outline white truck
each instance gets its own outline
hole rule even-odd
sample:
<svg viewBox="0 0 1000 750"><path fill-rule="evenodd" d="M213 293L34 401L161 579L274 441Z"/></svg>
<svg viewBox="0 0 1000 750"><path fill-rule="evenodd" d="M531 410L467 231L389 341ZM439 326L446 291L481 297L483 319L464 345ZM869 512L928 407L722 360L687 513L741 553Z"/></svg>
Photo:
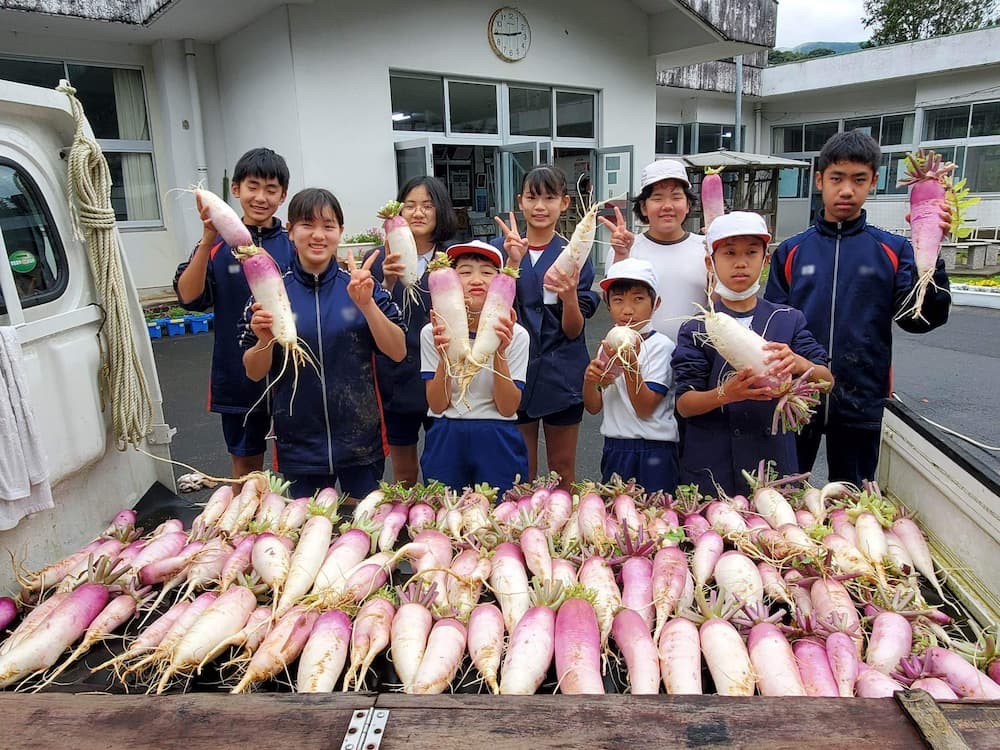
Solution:
<svg viewBox="0 0 1000 750"><path fill-rule="evenodd" d="M160 391L150 342L128 266L124 266L125 288L123 301L131 316L124 330L101 330L106 304L97 292L85 242L75 233L67 184L67 159L77 125L66 93L0 80L0 259L0 327L10 327L15 334L35 425L40 435L54 508L32 514L0 532L0 550L8 550L18 562L31 570L56 560L93 538L120 508L134 505L157 481L173 489L173 468L132 448L119 451L111 426L110 408L101 408L108 400L122 397L119 393L102 394L99 375L108 349L108 336L131 334L139 362L147 380L153 427L142 449L168 460L171 430L164 424ZM0 590L11 591L14 581L10 561L0 564ZM0 398L8 398L7 383L0 384ZM18 430L20 426L4 424L3 430ZM86 121L83 131L92 137ZM0 472L8 462L0 460Z"/></svg>

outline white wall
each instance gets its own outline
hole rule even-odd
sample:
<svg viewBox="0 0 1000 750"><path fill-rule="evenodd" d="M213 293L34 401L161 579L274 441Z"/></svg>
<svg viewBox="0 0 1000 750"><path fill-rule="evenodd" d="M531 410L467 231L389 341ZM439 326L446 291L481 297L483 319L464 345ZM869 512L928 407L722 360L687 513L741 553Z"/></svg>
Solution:
<svg viewBox="0 0 1000 750"><path fill-rule="evenodd" d="M346 4L320 0L312 4L287 6L267 15L217 45L219 109L223 114L227 161L231 165L244 149L265 143L287 157L292 174L291 192L311 184L331 188L343 202L349 232L373 225L377 208L396 192L396 178L388 70L405 70L484 79L550 84L600 90L599 135L602 146L634 145L636 166L652 161L655 112L655 63L645 50L645 13L624 4L613 9L594 0L521 3L532 29L532 44L526 59L514 64L502 62L489 48L485 27L496 3L449 0L428 5Z"/></svg>

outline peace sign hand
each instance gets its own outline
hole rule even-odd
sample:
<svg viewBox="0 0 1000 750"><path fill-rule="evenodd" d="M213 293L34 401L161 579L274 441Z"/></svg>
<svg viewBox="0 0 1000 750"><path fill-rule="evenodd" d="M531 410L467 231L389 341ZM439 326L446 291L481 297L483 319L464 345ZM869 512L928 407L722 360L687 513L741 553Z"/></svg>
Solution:
<svg viewBox="0 0 1000 750"><path fill-rule="evenodd" d="M598 217L598 219L611 233L611 237L610 241L614 252L614 263L623 260L629 256L629 252L635 238L634 234L628 230L624 217L619 208L614 206L615 222L613 223L605 217Z"/></svg>
<svg viewBox="0 0 1000 750"><path fill-rule="evenodd" d="M348 293L353 302L362 310L369 306L374 304L373 297L375 282L370 269L381 251L376 251L369 256L359 269L352 253L349 262L351 266L350 279L347 288Z"/></svg>
<svg viewBox="0 0 1000 750"><path fill-rule="evenodd" d="M515 214L511 211L509 214L510 225L509 226L498 216L495 217L495 221L504 235L504 250L508 258L507 266L517 268L527 252L528 246L526 239L522 238L519 233Z"/></svg>

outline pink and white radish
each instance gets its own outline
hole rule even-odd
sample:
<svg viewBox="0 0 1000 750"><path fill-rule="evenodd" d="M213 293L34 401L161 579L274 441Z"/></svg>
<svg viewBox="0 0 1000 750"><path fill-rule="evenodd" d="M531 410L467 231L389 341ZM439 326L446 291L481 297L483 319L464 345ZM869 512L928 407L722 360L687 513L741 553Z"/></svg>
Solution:
<svg viewBox="0 0 1000 750"><path fill-rule="evenodd" d="M556 616L554 654L559 691L564 694L605 694L604 685L601 673L601 655L600 632L597 615L591 602L586 599L573 596L562 603Z"/></svg>
<svg viewBox="0 0 1000 750"><path fill-rule="evenodd" d="M444 693L456 676L466 649L467 639L466 627L455 618L446 618L437 621L433 626L427 640L427 644L412 684L404 692L427 695Z"/></svg>
<svg viewBox="0 0 1000 750"><path fill-rule="evenodd" d="M352 626L350 617L339 609L325 612L317 619L303 648L299 661L296 680L296 691L300 693L329 693L335 689L346 661L351 640Z"/></svg>
<svg viewBox="0 0 1000 750"><path fill-rule="evenodd" d="M899 314L901 318L912 311L912 319L922 318L921 312L927 288L932 282L940 247L945 235L945 230L942 226L942 212L950 184L950 176L957 166L951 162L943 162L942 157L932 150L925 150L921 148L905 157L906 171L897 183L897 187L910 186L910 223L916 270L915 286L912 295L914 299L912 307Z"/></svg>
<svg viewBox="0 0 1000 750"><path fill-rule="evenodd" d="M820 642L806 638L795 641L792 645L792 649L797 665L802 684L808 696L813 697L840 697L840 691L832 670L826 647ZM853 644L851 646L853 655Z"/></svg>
<svg viewBox="0 0 1000 750"><path fill-rule="evenodd" d="M364 689L366 675L374 659L389 646L392 620L395 614L395 606L386 596L376 595L366 600L356 616L351 634L350 654L351 658L344 680L343 688L346 692L353 683L355 691Z"/></svg>
<svg viewBox="0 0 1000 750"><path fill-rule="evenodd" d="M691 621L681 616L667 622L660 633L657 649L662 680L668 694L692 694L697 695L702 693L701 647L698 627Z"/></svg>
<svg viewBox="0 0 1000 750"><path fill-rule="evenodd" d="M434 600L433 585L426 590L415 584L399 594L401 603L393 617L390 633L390 651L394 668L405 692L410 692L427 645L427 641L433 624L433 618L427 606Z"/></svg>
<svg viewBox="0 0 1000 750"><path fill-rule="evenodd" d="M516 294L517 269L505 267L491 279L479 318L475 340L468 354L466 365L459 379L460 391L459 399L463 399L472 380L481 369L487 368L500 343L497 327L499 318L510 315Z"/></svg>
<svg viewBox="0 0 1000 750"><path fill-rule="evenodd" d="M724 214L725 210L722 179L719 173L723 171L724 167L713 168L706 166L700 188L700 197L703 213L703 225L706 230L710 227L715 218Z"/></svg>
<svg viewBox="0 0 1000 750"><path fill-rule="evenodd" d="M897 667L901 659L909 656L912 646L912 629L909 621L901 615L890 611L883 611L874 618L865 661L871 667L886 674L891 674Z"/></svg>
<svg viewBox="0 0 1000 750"><path fill-rule="evenodd" d="M940 582L936 574L933 560L927 542L919 528L912 519L902 517L895 520L892 528L894 533L908 553L917 571L930 583L941 598L945 598Z"/></svg>
<svg viewBox="0 0 1000 750"><path fill-rule="evenodd" d="M519 546L506 542L498 545L494 553L489 581L503 615L507 632L513 633L518 622L531 605L529 584L522 553Z"/></svg>
<svg viewBox="0 0 1000 750"><path fill-rule="evenodd" d="M605 374L615 377L622 373L628 363L634 362L641 344L642 338L640 334L629 326L614 326L608 332L599 346L596 358L599 363L603 365Z"/></svg>
<svg viewBox="0 0 1000 750"><path fill-rule="evenodd" d="M597 213L602 206L611 201L620 199L625 196L621 196L592 204L577 224L570 239L545 275L543 285L550 286L556 281L551 269L555 269L568 276L576 275L589 257L596 233Z"/></svg>
<svg viewBox="0 0 1000 750"><path fill-rule="evenodd" d="M714 682L717 694L731 696L749 696L754 694L755 680L753 669L746 646L738 631L727 620L716 617L712 617L701 624L699 631L700 635L701 650Z"/></svg>
<svg viewBox="0 0 1000 750"><path fill-rule="evenodd" d="M194 188L193 192L203 208L207 209L209 218L216 230L230 248L239 248L253 245L253 240L249 230L229 204L211 191L199 188Z"/></svg>
<svg viewBox="0 0 1000 750"><path fill-rule="evenodd" d="M333 532L332 522L327 516L317 515L309 519L304 526L289 564L289 568L284 587L275 601L275 613L278 618L302 597L309 592L323 563Z"/></svg>
<svg viewBox="0 0 1000 750"><path fill-rule="evenodd" d="M807 692L803 684L792 648L779 628L770 622L759 622L751 628L747 642L747 647L752 665L757 678L757 687L762 696L806 696Z"/></svg>
<svg viewBox="0 0 1000 750"><path fill-rule="evenodd" d="M403 271L400 280L406 291L404 298L404 304L415 301L419 294L416 287L419 280L418 265L418 252L413 234L407 222L400 214L404 205L397 201L390 201L377 212L378 218L383 220L383 226L386 244L392 254L398 254L403 267Z"/></svg>
<svg viewBox="0 0 1000 750"><path fill-rule="evenodd" d="M471 352L467 312L463 284L457 272L451 265L451 261L445 253L436 253L429 265L428 282L434 317L444 324L449 340L445 353L449 375L453 377L462 377Z"/></svg>
<svg viewBox="0 0 1000 750"><path fill-rule="evenodd" d="M472 663L479 672L491 692L495 694L499 692L497 676L504 650L504 621L502 613L495 605L486 603L478 605L469 616L467 646Z"/></svg>
<svg viewBox="0 0 1000 750"><path fill-rule="evenodd" d="M613 616L612 635L626 662L630 691L633 695L646 694L658 694L661 680L660 662L657 648L653 641L649 628L638 613L629 609L622 609Z"/></svg>
<svg viewBox="0 0 1000 750"><path fill-rule="evenodd" d="M243 675L237 685L229 692L236 694L245 692L254 684L273 678L287 668L300 655L318 616L317 612L308 610L299 604L284 613L263 639L251 658Z"/></svg>

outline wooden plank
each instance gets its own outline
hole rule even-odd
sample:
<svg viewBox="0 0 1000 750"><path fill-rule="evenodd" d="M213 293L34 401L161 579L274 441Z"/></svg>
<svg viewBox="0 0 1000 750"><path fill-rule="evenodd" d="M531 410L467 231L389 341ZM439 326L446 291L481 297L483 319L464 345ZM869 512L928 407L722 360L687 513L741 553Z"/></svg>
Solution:
<svg viewBox="0 0 1000 750"><path fill-rule="evenodd" d="M506 697L466 695L412 696L385 694L377 697L376 706L391 710L381 749L435 750L452 745L458 730L464 746L487 747L491 750L578 748L618 748L632 746L694 748L758 747L768 750L839 749L846 747L876 747L880 750L910 750L924 746L919 733L893 699L725 698L714 696L552 696ZM945 703L943 710L972 748L996 747L996 726L1000 719L1000 704L981 703L970 706Z"/></svg>
<svg viewBox="0 0 1000 750"><path fill-rule="evenodd" d="M336 750L340 747L353 711L371 707L375 696L368 694L298 695L290 694L261 694L238 696L223 694L194 694L171 696L123 696L96 694L46 694L32 695L0 693L0 713L4 718L0 746L7 748L72 748L76 750L108 750L112 748L155 748L159 750L193 750L248 747L288 747L297 750Z"/></svg>
<svg viewBox="0 0 1000 750"><path fill-rule="evenodd" d="M925 743L933 750L970 750L969 746L958 732L951 724L939 706L930 694L920 689L904 689L894 693L894 699L918 728Z"/></svg>

